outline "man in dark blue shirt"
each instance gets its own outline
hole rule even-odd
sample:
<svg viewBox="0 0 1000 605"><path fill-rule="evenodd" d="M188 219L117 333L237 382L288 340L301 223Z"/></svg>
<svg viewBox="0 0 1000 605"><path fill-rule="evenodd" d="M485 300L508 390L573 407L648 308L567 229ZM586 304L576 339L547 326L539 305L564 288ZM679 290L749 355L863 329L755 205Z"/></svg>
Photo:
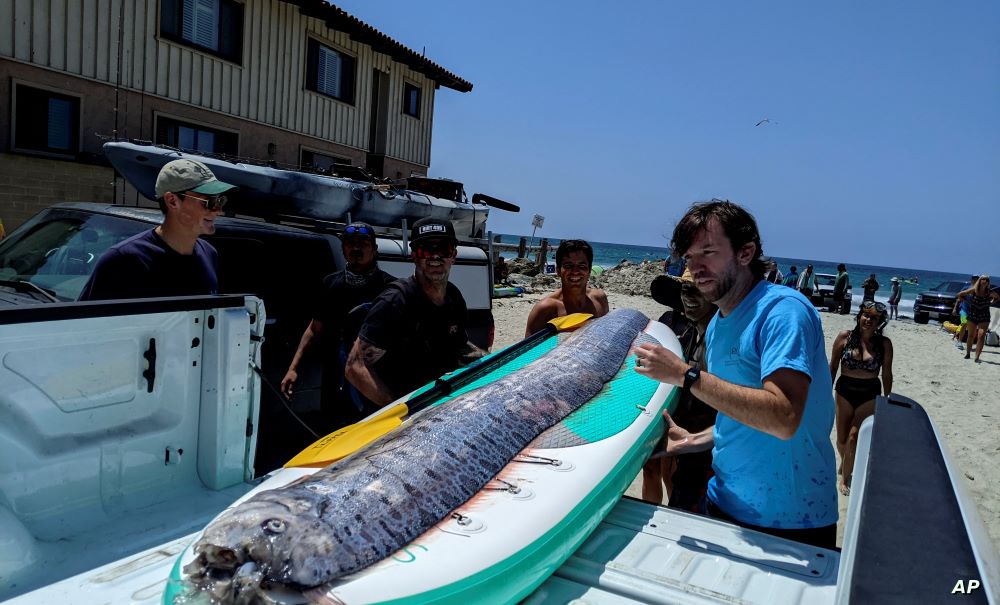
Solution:
<svg viewBox="0 0 1000 605"><path fill-rule="evenodd" d="M185 159L168 162L159 172L155 187L157 200L165 216L162 224L153 229L140 233L113 246L100 258L78 300L98 300L215 294L218 290L217 266L218 254L214 247L199 238L215 232L214 220L221 212L226 200L223 194L235 186L219 181L203 163Z"/></svg>

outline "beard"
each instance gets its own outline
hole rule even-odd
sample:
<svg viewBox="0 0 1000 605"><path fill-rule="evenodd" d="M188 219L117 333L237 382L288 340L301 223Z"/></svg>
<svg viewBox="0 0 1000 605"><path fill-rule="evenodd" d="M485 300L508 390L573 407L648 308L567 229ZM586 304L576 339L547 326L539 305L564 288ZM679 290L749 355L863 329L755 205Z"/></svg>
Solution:
<svg viewBox="0 0 1000 605"><path fill-rule="evenodd" d="M736 274L732 267L727 267L725 271L715 276L715 281L714 286L711 290L701 291L707 300L713 303L716 303L727 295L734 287L736 280Z"/></svg>

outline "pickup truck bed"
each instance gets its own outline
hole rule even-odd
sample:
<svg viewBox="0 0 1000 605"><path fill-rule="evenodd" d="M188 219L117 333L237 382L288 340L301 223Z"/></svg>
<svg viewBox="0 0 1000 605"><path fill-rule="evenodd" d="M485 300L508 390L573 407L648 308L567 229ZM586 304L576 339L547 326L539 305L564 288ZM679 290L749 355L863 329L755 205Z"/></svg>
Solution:
<svg viewBox="0 0 1000 605"><path fill-rule="evenodd" d="M753 532L746 532L731 525L624 497L600 526L563 566L523 602L530 605L566 603L579 599L587 603L756 603L811 604L834 603L840 554ZM193 533L9 601L9 605L116 603L122 605L152 605L161 603L165 581L182 550L195 538Z"/></svg>

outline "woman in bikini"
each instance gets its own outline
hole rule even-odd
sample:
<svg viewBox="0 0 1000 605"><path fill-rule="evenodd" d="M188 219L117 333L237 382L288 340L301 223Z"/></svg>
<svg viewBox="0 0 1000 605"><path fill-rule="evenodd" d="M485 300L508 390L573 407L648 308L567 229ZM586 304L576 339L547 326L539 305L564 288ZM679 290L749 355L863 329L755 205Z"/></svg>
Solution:
<svg viewBox="0 0 1000 605"><path fill-rule="evenodd" d="M966 324L967 340L965 359L969 359L974 343L976 346L975 362L980 364L980 357L985 339L985 334L990 322L990 304L1000 299L997 293L990 290L990 276L985 274L978 277L972 287L961 292L957 296L955 308L963 301L967 302L968 312L968 320Z"/></svg>
<svg viewBox="0 0 1000 605"><path fill-rule="evenodd" d="M887 312L885 304L866 301L862 303L854 330L840 332L834 341L830 364L831 377L835 382L837 448L842 460L840 472L841 477L839 489L845 495L849 495L859 429L863 421L874 413L875 399L880 393L888 396L892 387L892 368L893 350L891 341L882 335L882 331L887 322ZM838 368L842 376L837 379ZM881 384L878 378L881 371Z"/></svg>

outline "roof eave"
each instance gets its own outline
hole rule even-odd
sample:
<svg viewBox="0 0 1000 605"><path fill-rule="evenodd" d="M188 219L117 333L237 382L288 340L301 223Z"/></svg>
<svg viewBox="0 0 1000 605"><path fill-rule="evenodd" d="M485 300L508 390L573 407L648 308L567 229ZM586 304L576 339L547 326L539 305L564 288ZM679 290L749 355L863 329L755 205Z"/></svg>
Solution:
<svg viewBox="0 0 1000 605"><path fill-rule="evenodd" d="M300 14L322 20L331 29L344 32L353 40L370 46L376 51L387 55L432 80L439 86L443 86L464 93L473 90L473 84L414 51L338 7L321 0L282 0L299 7Z"/></svg>

